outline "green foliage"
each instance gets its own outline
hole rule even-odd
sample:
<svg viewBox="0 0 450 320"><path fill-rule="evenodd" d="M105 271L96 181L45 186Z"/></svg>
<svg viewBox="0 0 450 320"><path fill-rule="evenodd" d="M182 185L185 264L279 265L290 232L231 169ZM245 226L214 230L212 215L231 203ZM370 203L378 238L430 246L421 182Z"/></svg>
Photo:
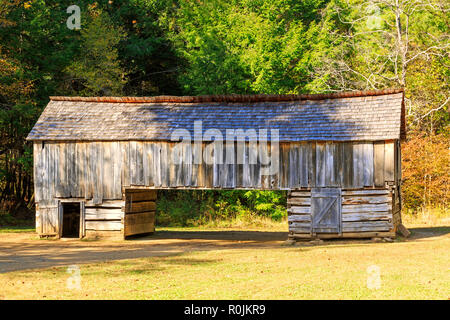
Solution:
<svg viewBox="0 0 450 320"><path fill-rule="evenodd" d="M15 232L27 232L34 231L33 221L29 219L21 219L7 213L0 212L0 233Z"/></svg>
<svg viewBox="0 0 450 320"><path fill-rule="evenodd" d="M213 223L219 223L222 221L231 221L234 219L242 220L254 218L256 222L259 217L264 217L278 222L287 217L286 204L286 192L282 191L255 191L233 190L215 191L217 190L193 190L189 191L175 190L165 190L158 193L157 212L157 224L161 226L194 226L205 225Z"/></svg>
<svg viewBox="0 0 450 320"><path fill-rule="evenodd" d="M302 58L310 46L309 40L305 35L309 25L320 18L319 10L324 1L236 1L207 0L199 2L182 2L175 16L176 24L171 25L171 39L175 44L178 54L187 61L187 67L180 75L179 80L185 92L189 94L263 93L294 93L303 91L308 78L308 62Z"/></svg>
<svg viewBox="0 0 450 320"><path fill-rule="evenodd" d="M82 13L82 30L71 30L66 27L67 7L75 3L69 0L52 1L40 0L26 1L0 1L0 207L18 213L25 206L33 206L32 151L25 138L51 95L170 95L278 93L314 93L405 86L405 99L410 136L435 135L448 138L450 116L449 111L449 29L448 2L437 0L424 1L332 0L210 0L188 1L162 0L127 0L77 1ZM201 191L185 195L162 194L159 204L161 223L173 222L180 225L256 215L275 220L285 217L284 193L249 191ZM422 171L412 170L404 185L407 207L416 208L426 203L438 203L442 197L437 188L424 190ZM431 159L442 159L442 146L434 138L427 153ZM411 168L421 161L422 153L417 150L406 155ZM433 181L443 181L446 173L439 161L439 171L433 171Z"/></svg>
<svg viewBox="0 0 450 320"><path fill-rule="evenodd" d="M80 44L82 49L72 63L66 68L66 72L71 76L72 87L78 87L78 93L82 95L94 96L103 95L122 95L123 88L125 81L125 74L120 65L119 57L117 48L120 41L126 38L126 35L121 27L115 27L112 20L107 13L92 9L88 18L86 17L87 23L82 25L81 34L81 40Z"/></svg>
<svg viewBox="0 0 450 320"><path fill-rule="evenodd" d="M259 190L255 191L247 191L244 195L251 207L255 209L257 213L263 214L270 217L274 220L278 221L283 218L287 217L286 204L286 193L282 191L264 191Z"/></svg>
<svg viewBox="0 0 450 320"><path fill-rule="evenodd" d="M313 61L315 79L306 86L307 90L316 91L324 90L330 91L380 89L391 87L401 87L405 89L406 104L408 112L409 127L430 133L440 133L448 126L449 70L449 51L450 47L449 36L449 3L437 0L425 1L392 0L386 1L371 0L367 1L357 0L346 1L340 0L331 0L323 12L323 18L314 33L313 45L315 49L308 52Z"/></svg>

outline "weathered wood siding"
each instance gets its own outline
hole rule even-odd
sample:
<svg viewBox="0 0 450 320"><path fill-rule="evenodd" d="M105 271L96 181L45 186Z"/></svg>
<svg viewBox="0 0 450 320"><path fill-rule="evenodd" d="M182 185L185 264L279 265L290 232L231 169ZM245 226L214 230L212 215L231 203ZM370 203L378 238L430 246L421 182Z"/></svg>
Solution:
<svg viewBox="0 0 450 320"><path fill-rule="evenodd" d="M177 150L176 143L162 142L122 141L118 142L55 142L34 144L35 196L37 204L36 227L40 235L60 235L60 220L57 201L71 199L85 202L84 228L86 237L110 236L121 237L141 233L153 232L156 206L155 202L156 192L152 191L124 192L131 188L206 188L277 189L294 190L288 201L290 233L298 235L310 235L314 232L311 217L311 188L342 188L342 224L338 227L342 234L351 235L358 232L389 232L401 222L400 214L401 204L399 193L401 177L400 172L400 149L397 141L374 142L320 142L280 143L279 150L272 160L279 163L279 171L267 176L263 170L270 166L262 157L272 157L273 147L247 142L240 162L237 158L237 144L217 148L209 143L202 143L198 149L192 144L185 144L179 151L185 162L177 163L170 161ZM195 164L194 158L198 152L204 160L204 153L210 153L213 159L210 163ZM257 162L252 164L250 160L256 157Z"/></svg>
<svg viewBox="0 0 450 320"><path fill-rule="evenodd" d="M121 200L105 200L100 206L91 200L85 204L85 236L88 238L108 238L123 239L123 229L124 211L125 201Z"/></svg>
<svg viewBox="0 0 450 320"><path fill-rule="evenodd" d="M351 189L343 189L341 193L342 212L341 219L341 232L340 236L347 237L354 237L357 232L363 235L375 236L375 234L384 235L388 235L392 233L394 229L392 207L393 192L388 188L382 189L363 189L359 190ZM311 190L292 191L288 198L288 212L289 232L294 237L305 238L312 237L315 232L312 222L313 220L313 213L311 209Z"/></svg>
<svg viewBox="0 0 450 320"><path fill-rule="evenodd" d="M237 145L225 146L221 151L207 148L208 144L203 143L200 151L192 145L185 145L182 150L183 154L205 153L208 149L213 155L213 163L196 164L190 156L184 163L174 164L169 161L175 151L175 143L157 142L123 141L125 142L90 142L34 143L35 181L35 195L37 203L52 202L55 198L82 198L92 200L97 206L105 200L122 199L123 188L131 186L144 186L152 188L232 188L255 189L289 189L323 187L340 187L350 189L369 187L384 187L386 183L394 184L398 174L394 172L398 166L395 161L398 156L395 142L339 143L329 142L281 143L277 159L280 171L270 176L264 175L261 157L257 156L257 164L250 164L248 160L256 154L260 155L264 145L246 144L242 165L237 163ZM235 164L225 164L220 160L232 159ZM264 150L268 157L272 155L270 146Z"/></svg>
<svg viewBox="0 0 450 320"><path fill-rule="evenodd" d="M155 229L156 202L157 194L156 190L128 189L125 191L125 195L126 203L125 201L124 232L124 237L138 234L149 233L153 233Z"/></svg>
<svg viewBox="0 0 450 320"><path fill-rule="evenodd" d="M51 202L44 202L41 204L36 204L36 221L35 219L36 227L36 231L39 235L44 236L59 236L60 232L60 222L58 204L56 200Z"/></svg>

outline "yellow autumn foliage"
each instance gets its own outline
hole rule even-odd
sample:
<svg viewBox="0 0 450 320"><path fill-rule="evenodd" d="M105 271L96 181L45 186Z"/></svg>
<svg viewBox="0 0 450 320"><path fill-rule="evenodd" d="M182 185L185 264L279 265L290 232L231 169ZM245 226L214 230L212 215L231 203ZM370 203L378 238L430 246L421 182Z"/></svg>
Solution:
<svg viewBox="0 0 450 320"><path fill-rule="evenodd" d="M427 206L433 206L448 207L450 198L450 137L444 134L427 136L421 135L411 134L409 140L402 145L402 188L404 207L408 209L416 209Z"/></svg>

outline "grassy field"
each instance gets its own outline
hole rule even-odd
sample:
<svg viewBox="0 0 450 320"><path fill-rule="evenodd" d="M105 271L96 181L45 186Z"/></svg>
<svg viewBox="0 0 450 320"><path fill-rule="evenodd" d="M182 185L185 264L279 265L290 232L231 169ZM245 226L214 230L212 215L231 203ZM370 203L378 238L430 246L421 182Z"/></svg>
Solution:
<svg viewBox="0 0 450 320"><path fill-rule="evenodd" d="M3 227L4 226L0 227L0 233L25 233L34 232L35 229L34 226L11 226Z"/></svg>
<svg viewBox="0 0 450 320"><path fill-rule="evenodd" d="M0 274L1 291L0 299L450 299L450 228L441 226L428 229L412 229L414 238L408 240L398 239L392 243L375 243L368 241L346 242L329 241L319 245L302 244L297 246L283 246L281 242L271 247L239 249L239 247L190 252L169 256L152 257L87 264L80 264L80 289L67 287L71 277L65 266L29 271L18 271ZM379 288L368 289L367 283L371 265L379 269Z"/></svg>

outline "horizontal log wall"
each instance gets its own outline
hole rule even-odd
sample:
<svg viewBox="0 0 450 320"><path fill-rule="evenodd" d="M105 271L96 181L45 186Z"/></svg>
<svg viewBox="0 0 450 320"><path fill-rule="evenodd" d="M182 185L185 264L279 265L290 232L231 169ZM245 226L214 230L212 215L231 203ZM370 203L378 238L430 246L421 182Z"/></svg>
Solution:
<svg viewBox="0 0 450 320"><path fill-rule="evenodd" d="M97 205L92 201L88 201L85 205L85 229L86 238L103 238L107 237L110 238L123 239L123 229L124 211L125 201L119 200L113 201L104 201L101 205Z"/></svg>
<svg viewBox="0 0 450 320"><path fill-rule="evenodd" d="M257 164L249 164L249 158L263 148L255 144L246 145L244 156L245 164L237 164L236 153L237 145L225 147L220 155L214 156L213 164L195 164L192 158L181 164L170 164L169 160L173 156L175 143L126 141L117 142L34 143L34 154L35 197L37 202L51 201L55 198L83 198L92 200L94 204L100 204L105 200L122 199L122 190L128 186L138 186L154 188L232 188L255 189L289 189L319 187L340 187L345 188L384 187L386 183L394 183L395 177L395 142L341 143L323 143L319 142L301 143L281 143L278 160L280 165L280 171L270 176L264 175L259 157ZM187 154L195 153L195 148L188 144L182 151ZM235 164L220 164L219 159L225 160L234 157ZM205 151L207 144L203 144L201 152ZM267 152L270 156L269 146Z"/></svg>
<svg viewBox="0 0 450 320"><path fill-rule="evenodd" d="M368 189L356 190L346 189L342 190L342 234L338 236L351 238L358 237L373 237L377 235L392 236L393 234L392 193L388 188L384 189ZM295 238L314 238L312 225L311 206L311 193L308 189L301 191L292 191L288 198L288 219L290 235ZM318 234L315 236L327 238L333 237L333 234Z"/></svg>
<svg viewBox="0 0 450 320"><path fill-rule="evenodd" d="M127 189L125 192L126 203L125 204L124 229L124 237L138 234L149 233L153 233L155 229L156 202L157 194L156 190Z"/></svg>
<svg viewBox="0 0 450 320"><path fill-rule="evenodd" d="M311 234L312 230L311 201L311 191L292 191L287 200L287 208L288 216L289 232L293 234Z"/></svg>

